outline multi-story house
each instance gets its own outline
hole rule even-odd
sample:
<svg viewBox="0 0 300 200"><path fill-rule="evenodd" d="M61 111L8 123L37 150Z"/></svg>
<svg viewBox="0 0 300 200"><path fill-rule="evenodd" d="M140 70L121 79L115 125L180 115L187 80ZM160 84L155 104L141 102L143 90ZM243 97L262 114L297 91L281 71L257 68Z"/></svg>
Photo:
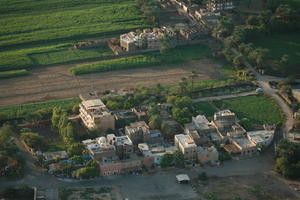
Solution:
<svg viewBox="0 0 300 200"><path fill-rule="evenodd" d="M149 140L150 134L149 126L147 125L145 121L141 121L133 123L132 123L128 126L125 127L125 133L131 140L134 144L136 144L146 142Z"/></svg>
<svg viewBox="0 0 300 200"><path fill-rule="evenodd" d="M180 135L175 135L175 144L182 153L183 154L185 159L188 160L195 160L197 157L197 146L192 138L188 135L178 134Z"/></svg>
<svg viewBox="0 0 300 200"><path fill-rule="evenodd" d="M100 99L92 99L94 100L90 100L82 101L82 102L79 107L80 107L79 112L80 112L79 116L81 119L84 125L90 130L101 129L99 130L104 131L108 129L115 129L115 118Z"/></svg>

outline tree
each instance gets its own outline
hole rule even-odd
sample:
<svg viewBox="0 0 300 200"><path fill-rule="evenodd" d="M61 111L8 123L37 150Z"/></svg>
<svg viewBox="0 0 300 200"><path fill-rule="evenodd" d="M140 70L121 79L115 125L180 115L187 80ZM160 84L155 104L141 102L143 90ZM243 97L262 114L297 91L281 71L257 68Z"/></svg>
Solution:
<svg viewBox="0 0 300 200"><path fill-rule="evenodd" d="M236 56L235 56L233 60L233 64L237 67L236 68L240 69L243 64L244 60L243 56L240 54Z"/></svg>
<svg viewBox="0 0 300 200"><path fill-rule="evenodd" d="M75 174L76 178L83 178L83 179L95 177L100 175L100 171L99 166L95 160L90 160L87 164L87 166L83 168L78 169Z"/></svg>
<svg viewBox="0 0 300 200"><path fill-rule="evenodd" d="M111 110L117 110L122 108L123 107L122 103L117 102L115 101L109 100L106 104L107 107Z"/></svg>
<svg viewBox="0 0 300 200"><path fill-rule="evenodd" d="M286 177L294 179L300 178L300 144L296 143L292 143L285 139L282 139L278 144L276 150L276 160L275 165L274 167L276 171Z"/></svg>
<svg viewBox="0 0 300 200"><path fill-rule="evenodd" d="M180 94L183 95L187 94L187 89L188 85L187 78L183 77L182 77L180 82L179 83Z"/></svg>
<svg viewBox="0 0 300 200"><path fill-rule="evenodd" d="M167 154L169 153L165 154L164 154L163 158L162 156L161 164L160 164L162 168L170 167L173 166L174 162L174 158L173 154Z"/></svg>
<svg viewBox="0 0 300 200"><path fill-rule="evenodd" d="M191 90L193 93L194 89L194 79L198 77L198 76L197 72L193 70L191 76L190 74L191 84Z"/></svg>
<svg viewBox="0 0 300 200"><path fill-rule="evenodd" d="M282 67L286 67L289 63L289 56L285 54L285 55L282 56L280 62L280 63Z"/></svg>
<svg viewBox="0 0 300 200"><path fill-rule="evenodd" d="M185 161L184 156L180 151L176 151L174 154L174 163L176 167L184 168L185 166Z"/></svg>
<svg viewBox="0 0 300 200"><path fill-rule="evenodd" d="M59 120L60 120L60 116L62 111L60 107L54 107L53 110L52 114L51 121L53 127L58 128Z"/></svg>
<svg viewBox="0 0 300 200"><path fill-rule="evenodd" d="M168 96L167 99L167 103L170 104L175 104L175 102L177 99L177 97L175 96Z"/></svg>
<svg viewBox="0 0 300 200"><path fill-rule="evenodd" d="M179 108L183 108L185 107L190 108L192 105L192 99L190 97L186 96L179 98L177 98L175 102L175 106Z"/></svg>
<svg viewBox="0 0 300 200"><path fill-rule="evenodd" d="M23 133L21 134L21 138L27 145L35 150L43 151L47 150L48 146L43 137L38 135L37 133L27 132L28 133Z"/></svg>
<svg viewBox="0 0 300 200"><path fill-rule="evenodd" d="M169 46L169 39L167 37L163 37L162 40L162 44L160 48L160 52L161 54L165 54L169 52L170 47Z"/></svg>
<svg viewBox="0 0 300 200"><path fill-rule="evenodd" d="M161 130L164 137L165 138L173 139L172 138L174 137L175 133L174 128L173 130L172 126L167 123L163 122L161 125Z"/></svg>
<svg viewBox="0 0 300 200"><path fill-rule="evenodd" d="M85 148L83 144L79 143L73 143L70 145L69 146L67 150L69 155L74 156L82 156L82 153Z"/></svg>
<svg viewBox="0 0 300 200"><path fill-rule="evenodd" d="M192 114L188 108L186 107L182 108L176 107L172 109L172 114L173 118L181 124L189 123L191 120Z"/></svg>
<svg viewBox="0 0 300 200"><path fill-rule="evenodd" d="M161 116L156 114L157 115L152 115L149 120L149 127L152 129L159 129L161 127L162 119L161 121Z"/></svg>

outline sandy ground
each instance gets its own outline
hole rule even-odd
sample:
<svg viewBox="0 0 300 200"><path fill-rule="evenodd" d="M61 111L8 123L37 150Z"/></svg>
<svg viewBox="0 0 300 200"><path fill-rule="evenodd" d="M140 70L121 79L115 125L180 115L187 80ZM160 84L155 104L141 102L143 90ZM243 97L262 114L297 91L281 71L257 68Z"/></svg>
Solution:
<svg viewBox="0 0 300 200"><path fill-rule="evenodd" d="M177 65L169 66L152 67L136 69L114 71L110 72L89 74L80 76L75 76L69 72L69 68L75 65L62 65L37 69L32 70L32 75L24 77L19 77L1 80L0 81L0 106L14 105L53 99L58 99L78 96L80 93L92 91L102 91L108 89L115 89L135 87L140 84L147 86L152 86L158 83L165 84L175 84L184 76L189 76L192 70L199 72L198 80L204 80L212 78L216 78L221 76L220 70L221 66L218 64L214 64L209 60L199 60Z"/></svg>

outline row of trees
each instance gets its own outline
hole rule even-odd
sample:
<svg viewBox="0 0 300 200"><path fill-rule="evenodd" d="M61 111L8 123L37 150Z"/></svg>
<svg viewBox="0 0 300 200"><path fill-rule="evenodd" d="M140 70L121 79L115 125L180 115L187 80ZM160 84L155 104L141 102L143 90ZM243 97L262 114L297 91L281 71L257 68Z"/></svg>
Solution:
<svg viewBox="0 0 300 200"><path fill-rule="evenodd" d="M100 173L99 166L95 160L91 160L87 163L86 167L81 168L77 170L76 171L75 176L76 178L85 179L96 177L100 175Z"/></svg>

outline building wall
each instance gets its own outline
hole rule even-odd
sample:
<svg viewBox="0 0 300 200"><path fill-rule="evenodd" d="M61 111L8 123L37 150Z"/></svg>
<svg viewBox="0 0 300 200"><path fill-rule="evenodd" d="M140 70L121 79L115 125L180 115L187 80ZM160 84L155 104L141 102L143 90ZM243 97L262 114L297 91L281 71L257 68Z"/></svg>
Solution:
<svg viewBox="0 0 300 200"><path fill-rule="evenodd" d="M102 163L98 166L100 166L100 173L102 176L115 175L120 174L122 170L122 163L118 162L113 162L115 163L104 163L104 164Z"/></svg>

